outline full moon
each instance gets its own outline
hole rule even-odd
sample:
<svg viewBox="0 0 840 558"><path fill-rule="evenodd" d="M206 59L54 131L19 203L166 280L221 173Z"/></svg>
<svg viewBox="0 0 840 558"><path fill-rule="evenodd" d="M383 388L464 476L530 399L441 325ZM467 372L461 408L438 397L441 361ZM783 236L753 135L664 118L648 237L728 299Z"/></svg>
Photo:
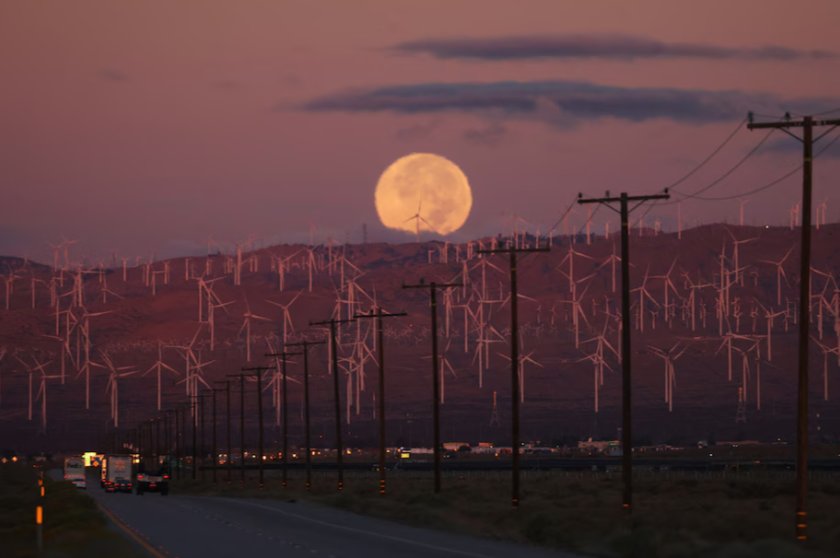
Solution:
<svg viewBox="0 0 840 558"><path fill-rule="evenodd" d="M472 205L471 190L466 177L457 165L445 158L434 154L416 153L400 158L388 167L381 176L376 186L375 203L380 220L386 227L418 234L422 231L430 231L443 235L447 235L459 229L465 223Z"/></svg>

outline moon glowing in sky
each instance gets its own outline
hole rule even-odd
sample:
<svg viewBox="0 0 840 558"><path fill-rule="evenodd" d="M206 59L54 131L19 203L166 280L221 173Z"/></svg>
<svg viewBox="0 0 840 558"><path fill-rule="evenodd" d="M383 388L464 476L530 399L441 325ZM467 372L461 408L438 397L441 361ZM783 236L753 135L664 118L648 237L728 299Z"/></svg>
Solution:
<svg viewBox="0 0 840 558"><path fill-rule="evenodd" d="M444 236L459 229L467 219L472 205L471 190L466 177L457 165L445 158L434 154L415 153L400 158L388 167L379 179L375 193L375 203L380 220L386 227L414 233L419 236L419 231L431 231Z"/></svg>

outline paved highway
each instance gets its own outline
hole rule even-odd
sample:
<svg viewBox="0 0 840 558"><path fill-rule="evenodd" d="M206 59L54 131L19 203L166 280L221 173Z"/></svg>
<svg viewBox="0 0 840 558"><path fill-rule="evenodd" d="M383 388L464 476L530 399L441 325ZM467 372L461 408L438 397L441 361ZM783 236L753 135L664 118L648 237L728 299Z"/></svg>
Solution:
<svg viewBox="0 0 840 558"><path fill-rule="evenodd" d="M283 557L364 558L470 558L573 558L573 555L415 528L311 504L259 499L237 499L172 495L146 494L141 497L131 494L107 494L100 488L98 478L88 475L87 493L101 505L117 524L121 524L142 540L151 554L168 558L211 558L279 556Z"/></svg>

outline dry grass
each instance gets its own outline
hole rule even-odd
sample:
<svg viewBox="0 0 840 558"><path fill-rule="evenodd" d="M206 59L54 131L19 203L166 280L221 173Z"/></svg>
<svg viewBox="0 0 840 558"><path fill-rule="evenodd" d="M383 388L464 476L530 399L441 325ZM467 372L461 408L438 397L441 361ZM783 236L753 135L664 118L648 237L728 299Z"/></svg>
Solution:
<svg viewBox="0 0 840 558"><path fill-rule="evenodd" d="M521 506L516 512L511 509L509 479L445 479L441 495L433 494L430 480L390 479L387 498L379 497L377 478L348 478L343 492L338 493L332 480L318 477L311 492L301 490L302 480L297 476L285 492L275 478L267 479L265 491L256 490L251 480L244 490L236 479L232 486L182 482L172 491L227 496L298 499L422 527L574 551L590 555L652 558L663 557L797 557L840 556L840 479L812 481L809 499L809 542L806 551L793 545L794 489L793 479L732 475L727 480L675 475L659 479L639 479L635 482L633 519L628 523L621 511L621 477L592 474L577 475L545 475L524 479Z"/></svg>
<svg viewBox="0 0 840 558"><path fill-rule="evenodd" d="M68 557L113 556L132 558L140 556L131 543L119 535L107 529L105 519L93 500L68 482L54 482L45 474L45 497L41 499L38 486L39 470L21 465L5 465L0 468L0 555L4 558L24 558L36 556L36 528L35 524L36 506L41 505L44 511L43 537L44 543L44 556Z"/></svg>

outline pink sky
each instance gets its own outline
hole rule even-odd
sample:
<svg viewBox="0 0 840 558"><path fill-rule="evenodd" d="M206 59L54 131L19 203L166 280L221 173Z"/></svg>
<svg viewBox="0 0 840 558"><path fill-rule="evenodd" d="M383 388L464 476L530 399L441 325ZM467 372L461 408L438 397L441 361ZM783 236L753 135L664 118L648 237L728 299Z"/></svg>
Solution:
<svg viewBox="0 0 840 558"><path fill-rule="evenodd" d="M748 52L767 46L840 53L835 26L840 9L836 0L810 1L806 10L793 0L679 2L657 1L578 3L554 1L296 1L75 2L5 2L0 8L0 167L4 187L0 213L0 254L51 260L46 243L64 235L79 240L77 255L175 255L199 252L208 233L221 242L241 241L253 233L271 241L308 241L310 221L325 235L359 241L362 223L368 223L371 240L412 241L412 235L384 232L378 224L372 196L378 177L393 160L413 152L435 152L463 168L473 187L473 212L456 240L500 231L502 213L517 213L544 232L580 191L595 196L606 190L642 193L659 190L701 161L734 130L739 120L687 121L669 117L628 119L611 116L581 118L569 110L573 123L561 126L539 111L524 116L500 111L304 110L320 99L362 96L382 88L436 83L583 82L632 92L639 88L713 92L734 91L793 102L817 98L840 109L840 57L822 56L782 60L746 56L618 59L604 56L525 59L439 58L428 52L404 53L392 48L402 43L442 39L495 39L513 37L622 35L670 44L704 45ZM799 164L795 151L756 155L710 195L729 195L759 187ZM750 199L747 221L780 225L801 193L798 175ZM761 139L760 133L743 131L684 187L690 193L729 169ZM829 197L827 216L833 222L840 199L830 197L840 169L840 141L815 166L815 198ZM682 207L690 223L737 219L737 202L685 202ZM668 229L676 226L674 206L651 211ZM597 215L594 229L602 232L606 214Z"/></svg>

